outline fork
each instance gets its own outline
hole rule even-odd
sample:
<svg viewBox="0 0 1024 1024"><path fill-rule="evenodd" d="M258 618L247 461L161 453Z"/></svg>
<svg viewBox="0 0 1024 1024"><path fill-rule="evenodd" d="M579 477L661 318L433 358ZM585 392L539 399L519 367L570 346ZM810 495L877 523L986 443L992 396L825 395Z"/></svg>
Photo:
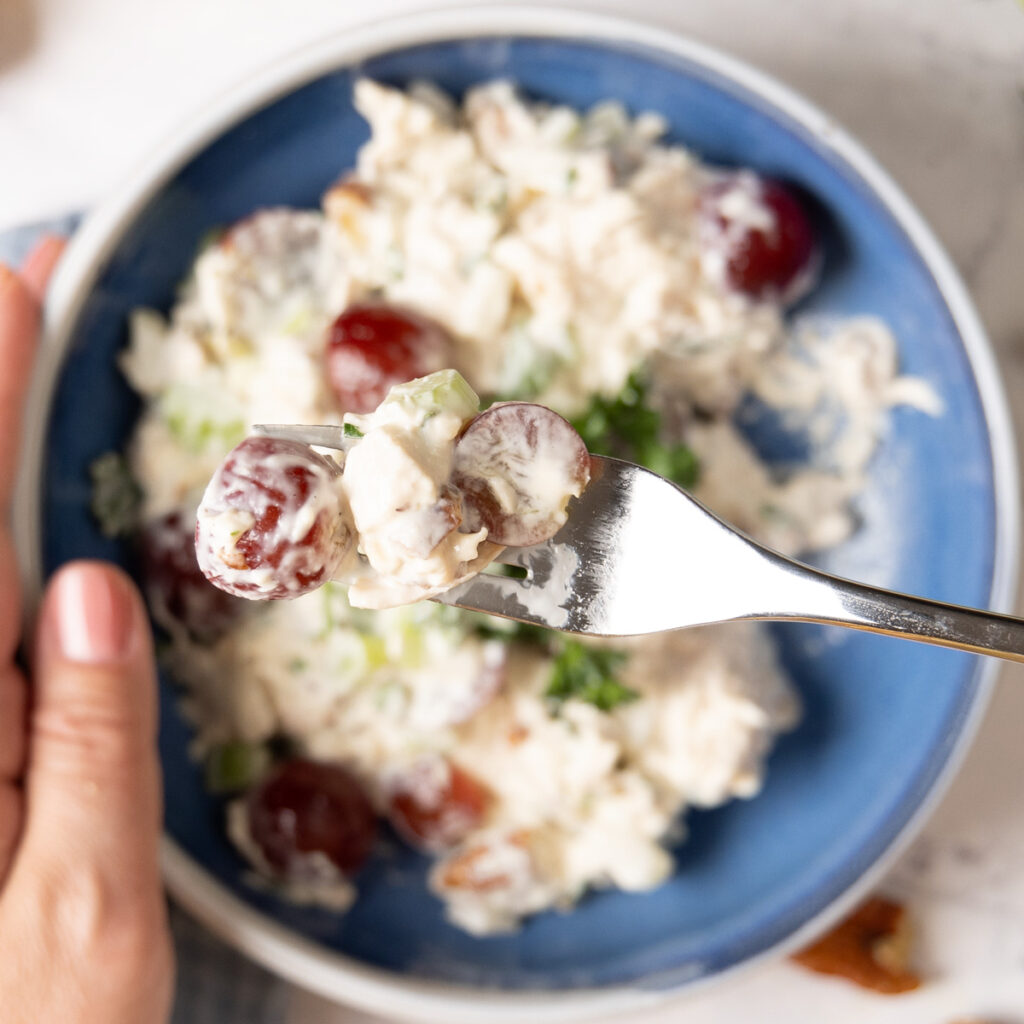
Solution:
<svg viewBox="0 0 1024 1024"><path fill-rule="evenodd" d="M591 480L581 496L570 501L567 522L551 540L531 547L505 548L496 561L524 571L522 579L486 572L432 599L442 603L571 633L605 637L637 635L734 620L792 620L849 627L1024 662L1024 619L916 597L837 577L775 552L725 523L684 490L645 468L616 459L591 455ZM339 427L260 426L256 431L327 447L346 448Z"/></svg>

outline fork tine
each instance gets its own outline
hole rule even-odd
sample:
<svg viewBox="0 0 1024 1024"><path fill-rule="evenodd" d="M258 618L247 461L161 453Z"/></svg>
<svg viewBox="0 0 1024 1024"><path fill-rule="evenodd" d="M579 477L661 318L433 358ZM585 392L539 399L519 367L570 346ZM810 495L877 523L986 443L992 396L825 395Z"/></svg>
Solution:
<svg viewBox="0 0 1024 1024"><path fill-rule="evenodd" d="M528 581L489 574L482 574L432 599L437 602L464 609L498 616L550 628L552 624L548 601L541 601L541 607L530 609L532 604L541 588L534 588Z"/></svg>
<svg viewBox="0 0 1024 1024"><path fill-rule="evenodd" d="M350 445L346 444L342 428L338 426L322 425L254 424L253 431L260 435L282 440L296 441L301 443L340 450L346 450Z"/></svg>
<svg viewBox="0 0 1024 1024"><path fill-rule="evenodd" d="M529 571L532 567L534 549L530 548L506 547L493 559L494 563L522 568Z"/></svg>

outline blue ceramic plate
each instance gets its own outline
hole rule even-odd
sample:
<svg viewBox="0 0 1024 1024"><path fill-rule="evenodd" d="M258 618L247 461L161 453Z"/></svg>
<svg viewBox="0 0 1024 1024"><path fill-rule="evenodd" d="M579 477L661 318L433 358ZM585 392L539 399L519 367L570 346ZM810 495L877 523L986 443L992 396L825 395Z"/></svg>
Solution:
<svg viewBox="0 0 1024 1024"><path fill-rule="evenodd" d="M967 604L1006 606L1016 565L1014 460L1003 400L987 345L960 284L924 225L872 160L823 116L773 82L729 59L667 35L600 18L547 11L478 10L421 17L331 40L270 71L206 114L82 230L56 283L46 357L32 408L37 421L19 504L21 548L35 582L67 560L87 555L127 563L127 550L99 536L88 510L88 465L100 452L123 446L139 407L114 366L133 306L167 308L204 232L269 204L313 206L368 135L351 102L352 80L363 73L399 85L424 77L457 94L475 83L506 75L533 97L583 107L608 97L664 115L672 137L714 163L747 165L795 183L810 197L828 247L822 283L805 305L809 313L879 315L897 333L904 369L929 381L946 406L940 419L900 409L874 462L861 534L830 558L829 568L911 592ZM541 914L516 935L480 940L449 927L425 885L423 860L406 851L376 861L360 876L360 900L347 916L287 906L242 884L242 863L224 838L221 806L205 794L169 681L163 686L161 746L166 780L167 875L174 893L219 931L294 980L375 1009L451 1020L486 1011L492 1019L530 1008L534 1020L623 1008L785 947L823 927L915 825L957 756L986 691L990 666L965 655L877 637L791 625L777 630L784 658L806 701L806 719L772 756L761 796L690 817L691 834L672 879L649 895L590 895L572 914Z"/></svg>

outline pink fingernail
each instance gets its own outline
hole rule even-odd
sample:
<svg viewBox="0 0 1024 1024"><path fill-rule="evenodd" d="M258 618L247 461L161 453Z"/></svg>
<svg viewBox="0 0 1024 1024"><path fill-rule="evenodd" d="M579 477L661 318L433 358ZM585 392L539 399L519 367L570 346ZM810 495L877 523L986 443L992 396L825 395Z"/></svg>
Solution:
<svg viewBox="0 0 1024 1024"><path fill-rule="evenodd" d="M62 570L55 583L54 603L58 641L64 658L83 663L99 663L122 660L130 653L135 632L134 606L126 587L111 569L95 563L81 563Z"/></svg>

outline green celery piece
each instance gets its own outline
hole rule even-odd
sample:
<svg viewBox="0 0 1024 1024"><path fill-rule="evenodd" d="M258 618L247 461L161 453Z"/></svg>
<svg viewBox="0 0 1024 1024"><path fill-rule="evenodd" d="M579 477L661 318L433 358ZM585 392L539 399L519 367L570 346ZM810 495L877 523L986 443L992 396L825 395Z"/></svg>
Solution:
<svg viewBox="0 0 1024 1024"><path fill-rule="evenodd" d="M383 404L394 403L410 404L427 418L443 411L451 411L465 421L479 412L479 398L462 375L451 369L444 369L420 378L393 386Z"/></svg>
<svg viewBox="0 0 1024 1024"><path fill-rule="evenodd" d="M270 765L270 754L265 746L240 740L232 740L214 747L208 754L205 765L206 786L212 792L218 794L229 794L244 790L259 778Z"/></svg>

